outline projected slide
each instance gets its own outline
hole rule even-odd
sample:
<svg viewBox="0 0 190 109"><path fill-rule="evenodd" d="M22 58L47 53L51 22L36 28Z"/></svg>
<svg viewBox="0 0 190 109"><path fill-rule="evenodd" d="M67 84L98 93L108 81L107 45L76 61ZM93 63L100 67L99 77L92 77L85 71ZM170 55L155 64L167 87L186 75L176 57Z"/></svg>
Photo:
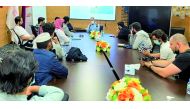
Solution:
<svg viewBox="0 0 190 109"><path fill-rule="evenodd" d="M95 19L102 20L115 20L115 6L88 6L90 7L86 6L70 6L70 18L75 19L90 19L90 17L95 17Z"/></svg>

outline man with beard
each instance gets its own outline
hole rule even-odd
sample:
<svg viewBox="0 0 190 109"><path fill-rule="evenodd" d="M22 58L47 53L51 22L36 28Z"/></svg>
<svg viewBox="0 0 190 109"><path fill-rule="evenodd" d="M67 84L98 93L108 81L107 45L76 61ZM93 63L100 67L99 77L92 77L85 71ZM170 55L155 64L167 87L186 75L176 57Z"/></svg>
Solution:
<svg viewBox="0 0 190 109"><path fill-rule="evenodd" d="M21 43L25 46L30 46L28 42L34 39L35 38L34 35L30 35L21 25L23 24L23 20L22 17L18 16L15 18L15 21L16 25L13 30L15 34L16 35L20 38L21 42L19 43Z"/></svg>
<svg viewBox="0 0 190 109"><path fill-rule="evenodd" d="M175 60L171 63L170 63L167 61L161 63L149 62L141 62L141 64L146 66L156 73L157 74L164 78L166 78L173 75L178 75L178 79L181 79L186 81L187 83L190 77L190 48L188 44L188 42L184 35L178 33L174 35L170 38L170 47L174 53L175 51L176 55L178 51L179 53L175 58Z"/></svg>
<svg viewBox="0 0 190 109"><path fill-rule="evenodd" d="M39 65L39 67L36 73L35 74L35 84L38 85L47 85L49 81L51 81L54 77L58 78L62 78L63 77L67 78L68 73L68 69L57 59L55 54L54 53L50 51L53 47L52 42L52 38L49 33L46 32L39 35L36 39L36 41L37 49L34 49L33 51L35 58L37 61Z"/></svg>
<svg viewBox="0 0 190 109"><path fill-rule="evenodd" d="M131 46L132 44L132 49L137 49L141 52L145 51L143 50L151 51L152 49L152 43L148 34L148 33L141 29L141 24L139 22L135 22L130 25L131 31L131 33L129 35L129 41Z"/></svg>

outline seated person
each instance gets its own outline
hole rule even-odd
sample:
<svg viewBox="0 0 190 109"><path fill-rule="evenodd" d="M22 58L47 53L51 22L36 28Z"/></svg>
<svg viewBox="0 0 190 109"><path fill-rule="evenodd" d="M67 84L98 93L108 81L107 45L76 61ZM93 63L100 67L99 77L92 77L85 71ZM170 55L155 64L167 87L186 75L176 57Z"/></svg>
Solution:
<svg viewBox="0 0 190 109"><path fill-rule="evenodd" d="M87 32L90 33L92 31L100 31L100 29L99 25L95 22L95 18L93 17L90 18L91 22L88 26L87 28Z"/></svg>
<svg viewBox="0 0 190 109"><path fill-rule="evenodd" d="M39 17L38 20L38 24L36 25L38 33L38 35L42 33L43 33L42 24L45 23L45 18L43 17Z"/></svg>
<svg viewBox="0 0 190 109"><path fill-rule="evenodd" d="M60 47L60 43L58 39L55 35L54 33L55 29L54 25L51 23L46 23L41 27L43 27L43 31L46 32L48 32L52 38L52 41L53 49L55 49L55 52L58 58L58 59L62 59L63 57L63 52L64 52L61 46Z"/></svg>
<svg viewBox="0 0 190 109"><path fill-rule="evenodd" d="M128 43L128 37L129 31L127 27L128 26L125 26L124 22L119 22L117 23L118 27L118 33L117 37L120 39L125 39Z"/></svg>
<svg viewBox="0 0 190 109"><path fill-rule="evenodd" d="M61 19L56 19L54 23L55 28L55 32L59 40L61 45L65 45L65 44L70 42L70 41L69 37L66 36L63 29L62 28L62 27L64 20L60 18Z"/></svg>
<svg viewBox="0 0 190 109"><path fill-rule="evenodd" d="M42 33L41 36L37 37L36 39L37 49L34 49L33 51L35 58L37 61L39 65L39 67L35 75L35 81L37 85L44 85L48 84L48 82L52 80L54 76L55 77L63 77L67 78L68 73L68 69L60 62L59 61L56 57L54 53L50 51L52 48L52 41L51 37L47 32L46 34Z"/></svg>
<svg viewBox="0 0 190 109"><path fill-rule="evenodd" d="M66 16L62 19L64 19L63 28L65 34L69 37L73 37L73 33L71 32L70 31L67 25L69 24L69 19L71 19L67 16Z"/></svg>
<svg viewBox="0 0 190 109"><path fill-rule="evenodd" d="M152 70L154 72L164 78L166 78L173 75L178 75L178 78L186 81L187 83L190 77L190 48L188 44L188 42L185 36L181 34L177 33L178 34L174 34L170 39L170 47L173 51L174 52L179 52L179 53L175 58L175 60L171 63L166 60L155 61L149 62L141 62L141 64L146 66Z"/></svg>
<svg viewBox="0 0 190 109"><path fill-rule="evenodd" d="M58 59L62 60L63 56L63 50L61 46L60 45L58 38L54 36L54 31L55 29L53 24L51 23L46 23L42 26L44 33L42 33L42 35L45 34L49 33L52 38L53 51L54 49L55 51L55 53L58 58ZM33 48L36 49L37 47L36 42L36 38L33 42ZM41 35L41 34L37 36L38 37L42 36Z"/></svg>
<svg viewBox="0 0 190 109"><path fill-rule="evenodd" d="M70 22L68 22L67 26L69 30L70 31L74 31L74 29Z"/></svg>
<svg viewBox="0 0 190 109"><path fill-rule="evenodd" d="M141 30L141 24L139 22L135 22L130 25L131 29L131 31L129 35L129 41L131 46L132 44L132 49L137 49L141 52L145 50L151 51L152 49L152 43L150 38L148 34L149 33L147 33L143 30Z"/></svg>
<svg viewBox="0 0 190 109"><path fill-rule="evenodd" d="M170 42L169 44L168 38L164 31L160 29L156 29L158 30L154 30L151 35L152 35L152 37L154 44L159 45L160 47L160 53L150 53L149 51L145 51L142 53L146 56L149 56L165 60L173 60L175 58L175 54L173 52L170 47Z"/></svg>
<svg viewBox="0 0 190 109"><path fill-rule="evenodd" d="M13 30L14 30L15 35L16 35L20 38L21 42L21 44L23 44L25 46L30 46L28 42L29 41L34 39L36 37L33 35L31 35L21 26L23 23L22 17L18 16L16 18L15 16L15 21L16 25ZM18 44L20 42L14 42Z"/></svg>
<svg viewBox="0 0 190 109"><path fill-rule="evenodd" d="M33 96L28 100L35 101L59 101L63 100L66 94L66 93L63 92L63 90L52 86L45 86L47 85L39 86L35 85L31 86L30 85L33 80L35 72L36 72L38 65L34 58L34 56L31 52L20 49L16 49L12 50L9 50L9 52L6 56L5 54L2 61L0 64L0 101L27 101L28 96L29 96L34 93L38 93L37 94ZM64 99L67 100L69 99Z"/></svg>

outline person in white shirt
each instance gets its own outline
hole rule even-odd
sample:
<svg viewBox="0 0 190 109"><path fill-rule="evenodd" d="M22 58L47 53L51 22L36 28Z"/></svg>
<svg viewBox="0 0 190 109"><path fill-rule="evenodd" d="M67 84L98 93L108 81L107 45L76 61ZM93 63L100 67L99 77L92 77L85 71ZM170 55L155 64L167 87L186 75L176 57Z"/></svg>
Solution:
<svg viewBox="0 0 190 109"><path fill-rule="evenodd" d="M20 44L21 42L22 44L27 46L28 42L27 44L27 41L32 40L36 37L34 35L30 35L21 25L23 24L23 20L22 17L18 16L15 18L15 21L16 25L13 30L15 34L16 36L17 34L17 36L14 37L17 37L18 36L19 38L17 41L19 41L20 38L20 42L21 40ZM15 42L15 43L19 44L19 42Z"/></svg>
<svg viewBox="0 0 190 109"><path fill-rule="evenodd" d="M149 33L147 33L143 30L141 30L141 24L139 22L135 22L130 25L131 29L131 33L129 35L129 41L131 46L132 44L132 49L137 49L141 52L145 50L151 51L152 47L152 43L148 34Z"/></svg>
<svg viewBox="0 0 190 109"><path fill-rule="evenodd" d="M143 54L147 56L150 56L165 60L173 60L175 59L175 55L171 49L170 46L167 35L166 35L164 31L160 29L156 29L158 30L154 30L152 33L152 36L151 34L154 44L161 46L160 47L160 53L151 53L148 51L144 51Z"/></svg>
<svg viewBox="0 0 190 109"><path fill-rule="evenodd" d="M90 20L91 21L86 30L87 30L88 34L89 33L92 31L100 31L100 27L96 22L94 17L91 17Z"/></svg>
<svg viewBox="0 0 190 109"><path fill-rule="evenodd" d="M59 18L55 20L54 24L55 28L55 32L57 36L59 39L61 45L64 45L69 43L70 41L69 37L66 36L63 29L62 28L62 27L64 20L60 18Z"/></svg>
<svg viewBox="0 0 190 109"><path fill-rule="evenodd" d="M64 19L63 28L63 29L65 33L68 37L73 37L73 33L70 31L69 30L68 26L67 26L69 23L69 19L71 19L67 16L66 16L62 19Z"/></svg>

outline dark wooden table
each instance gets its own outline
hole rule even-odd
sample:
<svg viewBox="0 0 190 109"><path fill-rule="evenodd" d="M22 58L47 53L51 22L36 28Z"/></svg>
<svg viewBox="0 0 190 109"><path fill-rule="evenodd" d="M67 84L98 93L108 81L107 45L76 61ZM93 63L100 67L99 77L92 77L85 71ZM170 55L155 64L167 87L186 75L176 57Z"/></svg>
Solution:
<svg viewBox="0 0 190 109"><path fill-rule="evenodd" d="M72 40L71 45L65 48L68 50L72 46L80 48L84 55L88 57L88 62L66 62L64 59L63 63L69 70L69 74L67 79L60 79L50 84L57 86L61 88L71 96L69 100L73 101L77 100L84 101L101 101L106 100L105 98L108 90L112 82L116 81L116 77L112 70L115 71L119 78L125 76L124 72L124 68L125 64L135 64L139 63L140 54L136 50L126 49L121 47L117 47L118 43L127 43L122 40L118 40L117 38L113 37L109 34L104 35L101 39L102 39L110 43L112 47L110 53L106 53L105 55L101 53L97 53L95 50L95 43L97 42L89 38L87 33L75 33L74 40ZM167 97L175 97L171 100L181 101L190 100L190 96L186 94L186 85L185 81L175 80L171 78L165 79L160 77L150 70L145 67L140 67L140 68L133 77L139 78L142 83L143 87L147 88L152 96L152 101L164 101L168 100ZM82 35L85 37L78 37ZM109 62L113 68L110 67ZM108 60L105 60L107 56Z"/></svg>
<svg viewBox="0 0 190 109"><path fill-rule="evenodd" d="M162 78L147 68L145 67L140 67L140 68L136 73L134 77L135 77L139 78L142 83L143 86L148 89L151 95L152 95L152 99L155 101L164 101L168 100L167 97L175 97L171 100L181 101L186 100L190 100L190 96L186 94L186 83L183 81L179 80L175 80L172 78L170 78L166 79ZM118 40L118 39L114 37L110 37L107 35L105 35L102 39L110 43L111 47L112 45L110 53L106 53L106 55L108 58L119 77L120 78L121 78L125 75L124 72L124 68L125 64L135 64L139 63L139 59L141 56L141 54L136 51L138 50L133 50L120 47L117 46L119 42L120 43L126 43L126 42L122 40Z"/></svg>
<svg viewBox="0 0 190 109"><path fill-rule="evenodd" d="M59 87L69 94L70 98L68 99L72 101L78 100L76 101L105 101L107 92L112 82L116 81L116 79L110 68L104 55L100 53L97 53L95 49L95 43L97 42L89 38L87 33L75 33L74 40L72 40L71 45L67 47L63 47L66 49L64 50L69 50L70 47L76 47L80 48L83 54L87 56L88 59L87 62L66 62L64 59L63 64L69 69L69 73L67 79L58 79L54 82L51 83L51 85L54 85ZM83 37L79 37L81 34L85 36ZM77 39L82 39L80 40Z"/></svg>

